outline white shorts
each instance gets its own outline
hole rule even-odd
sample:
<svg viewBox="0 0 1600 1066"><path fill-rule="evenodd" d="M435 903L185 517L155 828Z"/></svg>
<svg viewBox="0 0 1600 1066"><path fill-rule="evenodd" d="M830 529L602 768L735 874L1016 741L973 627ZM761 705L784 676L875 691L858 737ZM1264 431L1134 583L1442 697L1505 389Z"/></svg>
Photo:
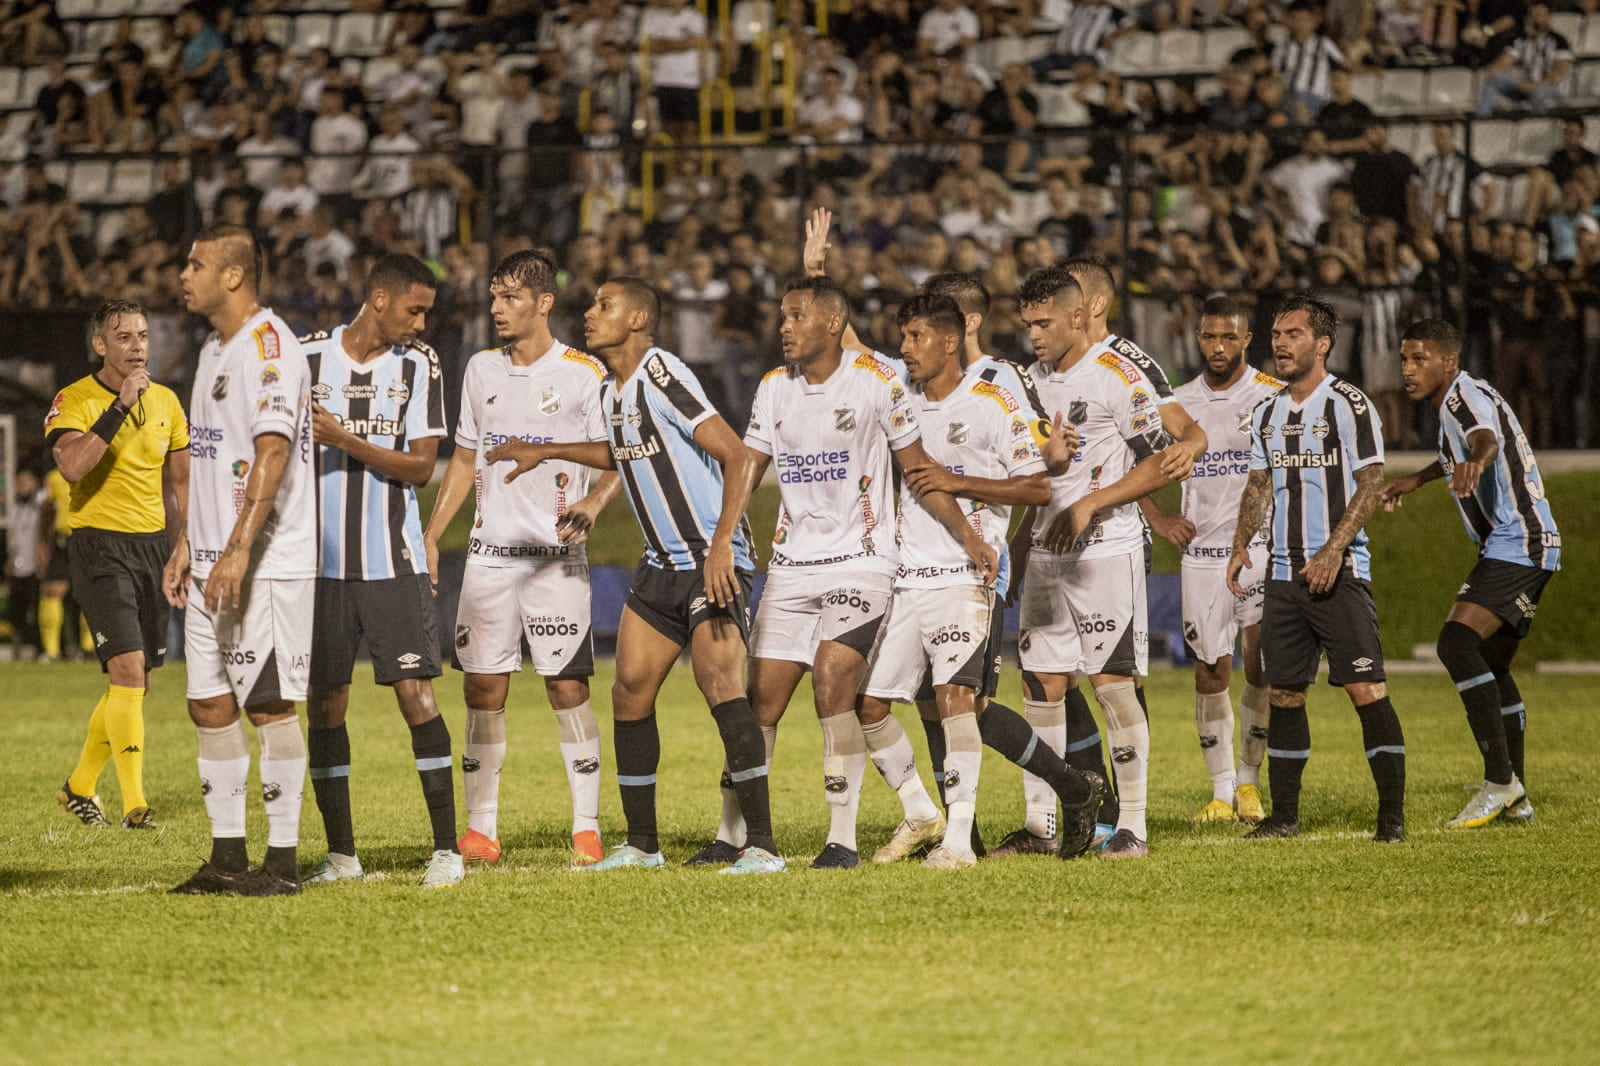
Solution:
<svg viewBox="0 0 1600 1066"><path fill-rule="evenodd" d="M1251 568L1242 573L1241 580L1246 583L1247 593L1245 597L1235 597L1226 584L1227 567L1190 565L1186 560L1181 568L1183 635L1191 654L1197 661L1209 664L1232 656L1239 633L1244 628L1259 624L1262 618L1266 577L1267 552L1264 546L1257 546L1250 552Z"/></svg>
<svg viewBox="0 0 1600 1066"><path fill-rule="evenodd" d="M192 580L185 617L185 660L188 699L208 699L231 693L240 707L249 708L280 700L303 701L307 698L315 605L315 579L255 579L245 581L242 607L214 615L205 608L203 580Z"/></svg>
<svg viewBox="0 0 1600 1066"><path fill-rule="evenodd" d="M754 620L750 643L751 657L813 664L820 641L835 641L869 657L885 617L892 593L893 575L887 572L833 567L785 567L770 570Z"/></svg>
<svg viewBox="0 0 1600 1066"><path fill-rule="evenodd" d="M1124 555L1072 560L1035 548L1029 555L1020 606L1019 657L1023 670L1035 673L1078 673L1132 676L1148 673L1148 606L1142 547Z"/></svg>
<svg viewBox="0 0 1600 1066"><path fill-rule="evenodd" d="M994 590L983 586L963 585L937 589L905 588L895 590L862 690L875 698L912 702L931 666L932 685L961 685L982 691L988 671L991 616L994 608Z"/></svg>
<svg viewBox="0 0 1600 1066"><path fill-rule="evenodd" d="M587 562L555 558L506 567L476 565L469 561L465 566L456 622L454 653L457 667L468 673L494 675L521 672L521 640L525 636L535 672L543 676L562 678L588 678L594 673L591 622L591 594Z"/></svg>

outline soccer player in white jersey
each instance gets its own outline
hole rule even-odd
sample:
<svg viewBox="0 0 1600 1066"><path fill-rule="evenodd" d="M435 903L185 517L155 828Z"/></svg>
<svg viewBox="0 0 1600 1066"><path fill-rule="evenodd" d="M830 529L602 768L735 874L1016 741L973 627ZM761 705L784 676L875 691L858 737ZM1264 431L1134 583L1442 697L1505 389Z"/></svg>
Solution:
<svg viewBox="0 0 1600 1066"><path fill-rule="evenodd" d="M765 735L770 739L808 665L812 667L815 704L824 736L823 784L831 815L828 839L812 868L852 868L860 864L855 830L861 783L867 761L867 740L855 712L856 697L890 597L899 550L892 524L894 513L893 463L905 469L928 464L911 399L894 368L869 353L845 350L840 340L850 314L846 294L823 276L791 284L781 303L779 330L785 366L766 374L758 388L744 443L755 459L740 507L770 466L776 466L781 501L768 580L751 634L751 702ZM932 491L920 501L964 547L975 566L989 573L996 565L995 556L949 494ZM740 840L724 841L720 836L697 857L701 862L735 861ZM921 787L923 821L940 817Z"/></svg>
<svg viewBox="0 0 1600 1066"><path fill-rule="evenodd" d="M1013 540L1013 554L1027 557L1022 593L1020 654L1028 697L1037 703L1061 701L1079 671L1089 675L1107 722L1118 794L1117 824L1102 853L1107 858L1140 857L1147 853L1146 803L1150 729L1134 681L1148 669L1143 527L1134 502L1189 470L1194 458L1185 444L1176 449L1163 422L1158 388L1138 363L1107 341L1092 342L1088 331L1089 301L1074 276L1061 266L1038 270L1026 279L1019 293L1022 316L1038 361L1028 369L1048 409L1061 408L1082 439L1067 473L1052 480L1050 503L1038 509L1030 534ZM1204 434L1195 426L1191 434L1204 448ZM1029 810L1029 821L1037 824L1040 812Z"/></svg>
<svg viewBox="0 0 1600 1066"><path fill-rule="evenodd" d="M943 783L949 821L943 840L923 864L931 868L960 869L976 863L972 832L983 742L978 720L994 660L990 650L993 612L998 609L991 576L976 569L958 544L922 504L922 497L942 479L910 471L901 501L901 556L890 610L864 686L862 721L877 721L889 713L891 702L915 699L925 677L930 677L944 735ZM902 347L930 460L963 481L970 524L996 552L1004 545L1012 506L1042 503L1050 490L1045 461L1016 399L1006 389L963 373L960 356L964 321L958 305L948 297L921 294L901 308ZM1063 832L1062 857L1080 854L1090 842L1103 784L1098 777L1073 774L1057 759L1068 826Z"/></svg>
<svg viewBox="0 0 1600 1066"><path fill-rule="evenodd" d="M1205 366L1202 373L1173 392L1205 432L1209 446L1184 485L1180 515L1166 515L1150 496L1139 503L1152 528L1182 551L1181 567L1183 636L1195 663L1195 716L1200 746L1213 789L1212 799L1195 815L1195 822L1238 821L1256 825L1264 818L1259 773L1266 748L1268 705L1260 648L1260 625L1264 593L1265 530L1259 531L1249 544L1255 575L1244 597L1236 597L1226 586L1226 568L1231 552L1239 499L1249 472L1251 412L1285 383L1248 365L1243 355L1251 340L1247 311L1230 297L1214 296L1204 303L1196 334ZM1242 720L1238 769L1234 762L1234 712L1229 690L1235 641L1241 645L1246 685L1240 702Z"/></svg>
<svg viewBox="0 0 1600 1066"><path fill-rule="evenodd" d="M573 865L589 865L602 857L598 820L600 741L589 695L593 664L589 574L583 542L598 513L618 491L616 475L603 475L590 491L590 468L571 462L552 462L514 484L495 471L484 453L506 441L542 442L587 437L601 432L600 383L606 372L599 360L552 337L548 318L558 290L556 264L539 252L514 252L497 266L490 280L491 314L503 346L475 353L466 367L455 447L425 532L429 572L437 575L438 541L471 492L476 504L455 628L455 656L464 676L467 728L462 767L469 826L457 844L464 860L490 862L499 860L498 811L499 780L507 750L505 710L511 674L521 670L520 641L524 636L559 725L560 749L573 801Z"/></svg>
<svg viewBox="0 0 1600 1066"><path fill-rule="evenodd" d="M418 339L435 300L436 280L427 265L410 254L380 257L368 274L364 304L351 323L301 339L312 379L313 435L317 450L321 566L317 584L308 720L309 772L328 842L328 855L306 875L307 885L362 878L350 807L351 752L346 717L358 643L365 637L377 683L391 688L410 733L412 750L431 824L434 848L422 884L440 888L461 882L464 864L457 850L450 733L435 701L432 679L440 674L440 642L415 489L433 476L439 439L447 432L438 356Z"/></svg>
<svg viewBox="0 0 1600 1066"><path fill-rule="evenodd" d="M317 554L309 372L298 341L280 317L257 302L263 259L248 229L220 224L202 232L193 245L179 281L187 308L208 318L214 330L200 352L191 402L191 472L187 530L182 531L162 579L171 604L186 608L185 638L189 713L197 728L199 775L213 837L211 856L192 877L172 891L183 894L285 895L300 892L296 853L307 754L294 703L307 697ZM240 707L258 730L261 784L268 825L268 849L261 868L249 871L246 847L246 790L250 764Z"/></svg>

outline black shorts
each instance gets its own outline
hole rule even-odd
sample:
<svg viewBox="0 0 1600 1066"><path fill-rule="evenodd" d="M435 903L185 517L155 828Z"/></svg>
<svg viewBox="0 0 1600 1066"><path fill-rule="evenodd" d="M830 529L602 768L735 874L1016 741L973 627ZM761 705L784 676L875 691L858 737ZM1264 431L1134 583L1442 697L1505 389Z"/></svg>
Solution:
<svg viewBox="0 0 1600 1066"><path fill-rule="evenodd" d="M1529 631L1544 589L1554 572L1535 567L1486 558L1480 558L1459 590L1455 600L1479 605L1491 611L1518 640L1525 638Z"/></svg>
<svg viewBox="0 0 1600 1066"><path fill-rule="evenodd" d="M698 122L700 114L699 89L693 88L657 87L653 91L657 102L660 121L665 124Z"/></svg>
<svg viewBox="0 0 1600 1066"><path fill-rule="evenodd" d="M1322 653L1326 650L1332 686L1382 682L1386 677L1376 609L1369 584L1342 571L1333 589L1325 595L1312 596L1304 579L1267 581L1261 631L1267 683L1275 687L1299 687L1313 683Z"/></svg>
<svg viewBox="0 0 1600 1066"><path fill-rule="evenodd" d="M166 652L169 608L162 585L164 567L170 555L166 533L136 534L86 528L75 530L62 554L68 561L73 594L90 629L102 665L118 655L142 650L147 670L162 666Z"/></svg>
<svg viewBox="0 0 1600 1066"><path fill-rule="evenodd" d="M1003 648L1005 605L1002 597L996 596L991 613L989 635L985 646L981 674L975 686L978 697L991 698L997 694L1003 659ZM933 701L935 697L931 671L926 671L916 696L917 702Z"/></svg>
<svg viewBox="0 0 1600 1066"><path fill-rule="evenodd" d="M351 683L360 637L365 636L376 682L384 686L410 679L431 679L441 674L440 642L436 606L428 575L409 576L371 581L345 580L319 577L316 581L310 673L310 686L319 690L345 687Z"/></svg>
<svg viewBox="0 0 1600 1066"><path fill-rule="evenodd" d="M69 547L71 538L65 534L57 533L53 535L51 556L41 577L42 582L68 582L72 580L69 559Z"/></svg>
<svg viewBox="0 0 1600 1066"><path fill-rule="evenodd" d="M731 618L737 625L742 638L748 643L750 616L748 611L753 575L748 571L736 571L739 590L731 607L718 607L706 596L703 564L692 570L663 570L642 561L637 568L626 601L626 606L652 627L681 646L687 646L694 629L704 622L716 618Z"/></svg>

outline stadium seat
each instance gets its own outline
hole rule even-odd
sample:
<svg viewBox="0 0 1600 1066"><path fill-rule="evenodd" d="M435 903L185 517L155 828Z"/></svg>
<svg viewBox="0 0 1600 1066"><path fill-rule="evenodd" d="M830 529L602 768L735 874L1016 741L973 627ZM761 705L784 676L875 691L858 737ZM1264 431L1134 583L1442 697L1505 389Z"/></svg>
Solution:
<svg viewBox="0 0 1600 1066"><path fill-rule="evenodd" d="M1587 18L1578 39L1572 39L1574 51L1577 56L1587 57L1600 56L1600 18Z"/></svg>
<svg viewBox="0 0 1600 1066"><path fill-rule="evenodd" d="M1427 110L1436 111L1461 112L1474 110L1477 102L1477 85L1475 71L1465 67L1442 67L1430 70L1427 77L1426 102Z"/></svg>
<svg viewBox="0 0 1600 1066"><path fill-rule="evenodd" d="M332 15L320 14L301 14L294 17L291 49L295 54L305 55L318 48L332 48L334 21Z"/></svg>
<svg viewBox="0 0 1600 1066"><path fill-rule="evenodd" d="M32 107L37 98L38 91L49 81L49 72L44 66L32 66L22 69L19 97L22 106Z"/></svg>
<svg viewBox="0 0 1600 1066"><path fill-rule="evenodd" d="M126 229L126 210L119 207L100 211L95 217L93 242L98 251L102 256L118 238L122 236Z"/></svg>
<svg viewBox="0 0 1600 1066"><path fill-rule="evenodd" d="M1514 163L1516 158L1517 121L1497 119L1493 120L1481 120L1473 123L1471 129L1471 157L1482 167L1489 168Z"/></svg>
<svg viewBox="0 0 1600 1066"><path fill-rule="evenodd" d="M1526 118L1517 123L1516 161L1529 165L1545 163L1553 153L1561 147L1563 136L1563 120L1547 118Z"/></svg>
<svg viewBox="0 0 1600 1066"><path fill-rule="evenodd" d="M761 34L770 32L774 21L773 6L770 0L741 0L733 5L730 18L735 42L741 44L752 44Z"/></svg>
<svg viewBox="0 0 1600 1066"><path fill-rule="evenodd" d="M0 67L0 110L9 110L26 105L21 96L22 71L17 67Z"/></svg>
<svg viewBox="0 0 1600 1066"><path fill-rule="evenodd" d="M463 105L461 139L464 144L481 146L494 144L499 112L504 101L498 97L467 99Z"/></svg>
<svg viewBox="0 0 1600 1066"><path fill-rule="evenodd" d="M107 161L95 159L85 159L72 162L65 187L69 197L76 202L91 204L104 201L108 195L111 166Z"/></svg>
<svg viewBox="0 0 1600 1066"><path fill-rule="evenodd" d="M57 16L64 21L80 20L93 17L96 13L96 0L57 0L55 7Z"/></svg>
<svg viewBox="0 0 1600 1066"><path fill-rule="evenodd" d="M287 48L291 42L292 32L292 22L289 16L278 14L263 16L263 24L265 37L283 48Z"/></svg>
<svg viewBox="0 0 1600 1066"><path fill-rule="evenodd" d="M1571 96L1567 102L1574 107L1592 107L1600 105L1600 63L1590 63L1580 64L1572 78ZM1589 136L1586 140L1592 150L1600 141L1600 126L1589 124Z"/></svg>
<svg viewBox="0 0 1600 1066"><path fill-rule="evenodd" d="M1108 66L1113 70L1122 75L1146 73L1154 64L1154 35L1143 33L1137 33L1118 38L1112 43Z"/></svg>
<svg viewBox="0 0 1600 1066"><path fill-rule="evenodd" d="M1241 27L1226 26L1210 28L1204 32L1203 61L1205 67L1215 70L1227 65L1233 54L1240 49L1250 45L1251 39L1249 31Z"/></svg>
<svg viewBox="0 0 1600 1066"><path fill-rule="evenodd" d="M116 162L112 169L107 200L117 203L141 203L148 199L155 189L156 169L154 162L149 159L121 159Z"/></svg>
<svg viewBox="0 0 1600 1066"><path fill-rule="evenodd" d="M1021 58L1023 62L1030 62L1050 54L1053 46L1053 34L1033 34L1023 40Z"/></svg>
<svg viewBox="0 0 1600 1066"><path fill-rule="evenodd" d="M1352 74L1351 79L1352 96L1371 107L1375 106L1381 97L1381 72L1364 72Z"/></svg>
<svg viewBox="0 0 1600 1066"><path fill-rule="evenodd" d="M1403 153L1419 164L1423 158L1432 154L1430 127L1423 123L1396 123L1390 127L1390 142L1393 149Z"/></svg>
<svg viewBox="0 0 1600 1066"><path fill-rule="evenodd" d="M95 20L82 23L82 34L74 52L97 60L101 49L109 45L116 35L117 23L112 20Z"/></svg>
<svg viewBox="0 0 1600 1066"><path fill-rule="evenodd" d="M369 95L376 93L383 79L396 72L400 69L400 64L397 58L389 56L376 56L367 60L362 75L362 85Z"/></svg>
<svg viewBox="0 0 1600 1066"><path fill-rule="evenodd" d="M1204 35L1192 30L1178 29L1154 34L1151 73L1175 74L1186 73L1202 69L1205 62L1203 55Z"/></svg>
<svg viewBox="0 0 1600 1066"><path fill-rule="evenodd" d="M385 17L376 14L351 12L338 16L334 30L332 47L335 53L342 56L371 56L381 53L386 28Z"/></svg>
<svg viewBox="0 0 1600 1066"><path fill-rule="evenodd" d="M1550 15L1550 24L1552 31L1566 38L1576 53L1578 49L1584 26L1584 16L1578 12L1555 12Z"/></svg>
<svg viewBox="0 0 1600 1066"><path fill-rule="evenodd" d="M143 14L155 16L166 16L175 15L182 6L184 0L142 0L141 6Z"/></svg>
<svg viewBox="0 0 1600 1066"><path fill-rule="evenodd" d="M1380 82L1379 96L1373 109L1381 114L1407 114L1416 113L1425 109L1424 71L1398 68L1385 71Z"/></svg>
<svg viewBox="0 0 1600 1066"><path fill-rule="evenodd" d="M138 5L138 0L98 0L96 13L103 18L134 14Z"/></svg>
<svg viewBox="0 0 1600 1066"><path fill-rule="evenodd" d="M28 136L32 126L33 112L26 110L16 110L7 115L0 131L0 160L8 162L20 162L29 154L29 143Z"/></svg>
<svg viewBox="0 0 1600 1066"><path fill-rule="evenodd" d="M148 52L158 49L162 41L163 31L162 21L157 18L140 18L134 20L131 25L131 38Z"/></svg>

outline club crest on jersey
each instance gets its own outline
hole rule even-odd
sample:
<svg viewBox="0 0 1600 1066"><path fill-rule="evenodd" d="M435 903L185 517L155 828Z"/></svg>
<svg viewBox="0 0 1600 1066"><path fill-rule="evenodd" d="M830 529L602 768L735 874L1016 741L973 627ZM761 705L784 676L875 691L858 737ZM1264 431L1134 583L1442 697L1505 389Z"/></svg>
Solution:
<svg viewBox="0 0 1600 1066"><path fill-rule="evenodd" d="M1241 411L1238 416L1236 423L1236 429L1239 433L1246 434L1250 431L1251 421L1251 412L1247 411Z"/></svg>
<svg viewBox="0 0 1600 1066"><path fill-rule="evenodd" d="M314 400L321 402L326 400L332 395L332 386L320 381L312 386L311 390L311 394Z"/></svg>
<svg viewBox="0 0 1600 1066"><path fill-rule="evenodd" d="M226 397L228 388L228 378L226 374L218 376L214 382L211 391L212 399L220 401Z"/></svg>
<svg viewBox="0 0 1600 1066"><path fill-rule="evenodd" d="M842 407L834 410L833 415L836 430L847 433L853 431L856 425L855 413L852 408Z"/></svg>
<svg viewBox="0 0 1600 1066"><path fill-rule="evenodd" d="M550 388L546 388L542 390L538 408L545 416L553 416L561 410L561 398L558 392Z"/></svg>
<svg viewBox="0 0 1600 1066"><path fill-rule="evenodd" d="M966 423L957 421L948 424L946 438L948 443L959 446L965 445L970 437L970 429Z"/></svg>
<svg viewBox="0 0 1600 1066"><path fill-rule="evenodd" d="M1086 400L1074 400L1069 403L1067 414L1067 420L1074 425L1080 425L1086 421L1088 413Z"/></svg>
<svg viewBox="0 0 1600 1066"><path fill-rule="evenodd" d="M1326 420L1320 418L1310 426L1312 434L1320 440L1326 438L1330 431L1330 428Z"/></svg>
<svg viewBox="0 0 1600 1066"><path fill-rule="evenodd" d="M625 417L628 425L637 426L642 425L642 413L635 407L631 407L626 410Z"/></svg>
<svg viewBox="0 0 1600 1066"><path fill-rule="evenodd" d="M398 403L406 403L410 396L410 387L403 382L398 382L389 386L387 390L387 396Z"/></svg>

